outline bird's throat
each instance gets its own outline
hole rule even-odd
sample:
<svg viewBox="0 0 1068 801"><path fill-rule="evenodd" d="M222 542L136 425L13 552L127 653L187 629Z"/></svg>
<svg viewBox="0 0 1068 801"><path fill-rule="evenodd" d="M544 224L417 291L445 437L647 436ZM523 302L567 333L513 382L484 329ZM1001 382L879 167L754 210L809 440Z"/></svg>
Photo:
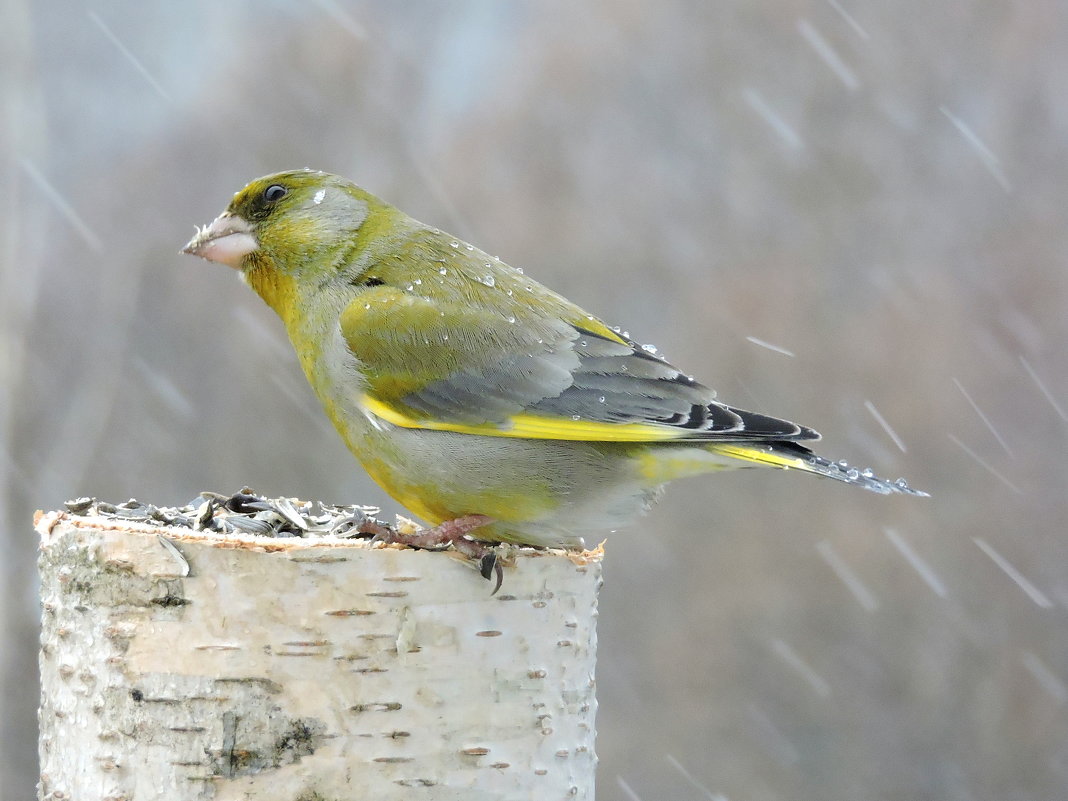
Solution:
<svg viewBox="0 0 1068 801"><path fill-rule="evenodd" d="M280 317L288 330L292 331L294 323L299 322L296 318L298 289L294 278L270 266L258 264L254 264L245 269L245 280L249 285Z"/></svg>

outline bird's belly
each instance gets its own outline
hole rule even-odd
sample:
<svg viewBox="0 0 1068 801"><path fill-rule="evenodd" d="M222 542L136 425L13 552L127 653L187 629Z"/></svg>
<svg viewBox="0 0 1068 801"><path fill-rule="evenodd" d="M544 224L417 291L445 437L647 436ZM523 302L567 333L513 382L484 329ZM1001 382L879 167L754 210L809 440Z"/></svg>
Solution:
<svg viewBox="0 0 1068 801"><path fill-rule="evenodd" d="M364 432L349 444L373 479L404 506L428 522L436 523L470 514L485 514L497 522L474 533L486 538L543 545L578 545L583 535L599 533L623 525L646 509L655 492L641 478L629 446L616 444L514 439L385 426Z"/></svg>

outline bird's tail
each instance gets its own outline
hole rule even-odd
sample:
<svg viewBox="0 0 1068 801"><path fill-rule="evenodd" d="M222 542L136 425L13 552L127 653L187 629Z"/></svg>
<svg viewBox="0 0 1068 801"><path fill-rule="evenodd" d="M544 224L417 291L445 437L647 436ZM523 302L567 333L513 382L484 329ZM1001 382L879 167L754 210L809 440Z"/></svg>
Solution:
<svg viewBox="0 0 1068 801"><path fill-rule="evenodd" d="M817 455L802 445L789 441L779 441L752 443L734 441L707 445L703 448L712 454L757 465L786 469L793 469L830 478L882 494L903 494L928 497L928 493L911 488L903 478L892 481L879 478L869 469L859 469L848 465L845 461L833 462Z"/></svg>

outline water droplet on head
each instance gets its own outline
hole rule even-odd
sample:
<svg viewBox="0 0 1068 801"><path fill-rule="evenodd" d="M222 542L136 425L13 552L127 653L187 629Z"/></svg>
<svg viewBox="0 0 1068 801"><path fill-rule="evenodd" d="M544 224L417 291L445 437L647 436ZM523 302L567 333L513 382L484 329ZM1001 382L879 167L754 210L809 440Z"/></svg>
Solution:
<svg viewBox="0 0 1068 801"><path fill-rule="evenodd" d="M909 489L909 485L905 478L901 477L894 482L894 486L900 489L905 490Z"/></svg>
<svg viewBox="0 0 1068 801"><path fill-rule="evenodd" d="M653 354L657 354L657 348L650 344L642 344L642 350L648 353Z"/></svg>
<svg viewBox="0 0 1068 801"><path fill-rule="evenodd" d="M578 421L582 418L577 414L573 414L570 418L574 421Z"/></svg>
<svg viewBox="0 0 1068 801"><path fill-rule="evenodd" d="M605 403L606 401L606 396L602 395L598 397L598 401L601 403Z"/></svg>
<svg viewBox="0 0 1068 801"><path fill-rule="evenodd" d="M439 269L439 273L442 275L447 275L447 268L443 266Z"/></svg>
<svg viewBox="0 0 1068 801"><path fill-rule="evenodd" d="M510 315L506 317L506 318L509 323L513 324L516 322L516 318Z"/></svg>
<svg viewBox="0 0 1068 801"><path fill-rule="evenodd" d="M851 480L856 480L860 477L860 472L855 468L849 468L846 473L847 477Z"/></svg>
<svg viewBox="0 0 1068 801"><path fill-rule="evenodd" d="M840 460L835 464L839 469L844 470L849 466L847 460Z"/></svg>
<svg viewBox="0 0 1068 801"><path fill-rule="evenodd" d="M416 285L421 285L422 281L423 280L416 278L413 283Z"/></svg>
<svg viewBox="0 0 1068 801"><path fill-rule="evenodd" d="M514 268L516 272L520 274L524 274L524 272L523 268L519 267L515 267L517 268Z"/></svg>
<svg viewBox="0 0 1068 801"><path fill-rule="evenodd" d="M480 279L481 283L482 283L488 287L495 287L495 278L491 275L487 275Z"/></svg>
<svg viewBox="0 0 1068 801"><path fill-rule="evenodd" d="M579 341L580 347L587 347L588 345L588 341L584 339Z"/></svg>
<svg viewBox="0 0 1068 801"><path fill-rule="evenodd" d="M862 477L869 479L873 478L875 475L874 471L870 468L865 468L861 473Z"/></svg>
<svg viewBox="0 0 1068 801"><path fill-rule="evenodd" d="M472 251L474 250L474 246L469 244L464 243L467 250Z"/></svg>
<svg viewBox="0 0 1068 801"><path fill-rule="evenodd" d="M459 242L455 240L454 240L449 243L451 247L456 248L460 247L459 246Z"/></svg>

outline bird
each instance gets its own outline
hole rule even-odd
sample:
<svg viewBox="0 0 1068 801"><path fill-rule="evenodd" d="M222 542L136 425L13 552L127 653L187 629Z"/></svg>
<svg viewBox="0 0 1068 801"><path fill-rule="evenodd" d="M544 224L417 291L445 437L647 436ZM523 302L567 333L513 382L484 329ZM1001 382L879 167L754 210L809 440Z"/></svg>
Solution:
<svg viewBox="0 0 1068 801"><path fill-rule="evenodd" d="M182 252L237 269L244 280L281 318L307 379L347 447L381 488L431 527L406 538L415 547L454 547L476 562L487 580L495 572L500 587L500 563L485 543L512 543L541 547L581 548L585 537L623 527L648 509L671 480L740 467L770 467L816 475L881 494L926 495L900 479L893 481L816 455L807 445L821 438L812 428L720 402L715 392L626 334L495 257L453 235L420 222L341 176L304 168L267 175L248 183L210 224L199 228Z"/></svg>

